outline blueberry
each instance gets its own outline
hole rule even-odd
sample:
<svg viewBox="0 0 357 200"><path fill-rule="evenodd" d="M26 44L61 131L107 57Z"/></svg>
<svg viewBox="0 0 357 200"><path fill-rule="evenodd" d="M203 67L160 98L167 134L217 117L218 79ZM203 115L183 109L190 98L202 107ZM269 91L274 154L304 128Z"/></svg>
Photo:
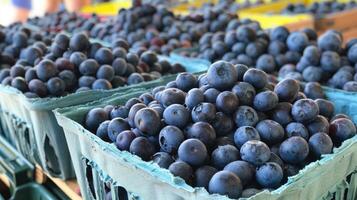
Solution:
<svg viewBox="0 0 357 200"><path fill-rule="evenodd" d="M292 106L290 103L286 102L280 102L282 103L278 103L276 107L271 111L270 115L271 119L277 122L283 126L284 126L291 122L292 121L291 110Z"/></svg>
<svg viewBox="0 0 357 200"><path fill-rule="evenodd" d="M248 43L254 41L256 37L255 31L250 27L246 25L242 25L244 26L239 26L236 31L236 38L241 42Z"/></svg>
<svg viewBox="0 0 357 200"><path fill-rule="evenodd" d="M317 116L319 112L319 110L318 106L313 100L309 99L301 99L297 101L296 101L293 105L291 113L295 121L296 120L298 122L308 122L314 120Z"/></svg>
<svg viewBox="0 0 357 200"><path fill-rule="evenodd" d="M184 72L185 73L180 73L176 78L176 80L177 88L181 90L186 92L193 88L197 87L198 85L198 81L196 76L190 73Z"/></svg>
<svg viewBox="0 0 357 200"><path fill-rule="evenodd" d="M152 157L155 153L155 147L147 138L143 137L137 137L131 142L129 150L132 154L139 156L142 160L147 161L151 160Z"/></svg>
<svg viewBox="0 0 357 200"><path fill-rule="evenodd" d="M216 101L216 105L217 109L223 112L228 115L232 114L233 113L237 110L239 102L238 97L232 92L228 91L224 91L218 95Z"/></svg>
<svg viewBox="0 0 357 200"><path fill-rule="evenodd" d="M11 86L14 87L24 93L24 92L28 91L28 86L24 78L20 77L16 77L14 78L13 78L11 82Z"/></svg>
<svg viewBox="0 0 357 200"><path fill-rule="evenodd" d="M308 140L309 136L309 134L308 130L303 124L296 122L290 122L285 128L285 132L286 130L287 137L298 136L299 136L305 139L306 140Z"/></svg>
<svg viewBox="0 0 357 200"><path fill-rule="evenodd" d="M217 112L215 116L215 119L211 123L215 130L217 135L220 136L224 136L230 133L232 133L231 132L235 126L233 121L230 116L227 115L221 112Z"/></svg>
<svg viewBox="0 0 357 200"><path fill-rule="evenodd" d="M163 117L164 119L166 124L176 126L180 128L184 128L190 119L190 114L189 110L182 105L178 104L173 104L169 106L164 110Z"/></svg>
<svg viewBox="0 0 357 200"><path fill-rule="evenodd" d="M268 162L259 167L256 173L256 179L259 184L264 187L269 188L274 188L279 187L283 178L283 171L281 167L276 163L272 162Z"/></svg>
<svg viewBox="0 0 357 200"><path fill-rule="evenodd" d="M234 115L235 122L238 127L245 126L255 126L259 119L256 111L252 108L248 106L240 106Z"/></svg>
<svg viewBox="0 0 357 200"><path fill-rule="evenodd" d="M80 52L73 52L70 56L69 58L70 62L76 66L77 67L81 65L81 63L83 63L86 59L87 61L87 57L84 53Z"/></svg>
<svg viewBox="0 0 357 200"><path fill-rule="evenodd" d="M264 71L265 72L270 73L275 71L276 65L275 61L273 56L268 54L264 54L260 56L256 62L256 68Z"/></svg>
<svg viewBox="0 0 357 200"><path fill-rule="evenodd" d="M113 61L112 66L114 70L115 74L116 75L121 76L125 75L125 74L127 70L127 65L126 61L122 58L117 58Z"/></svg>
<svg viewBox="0 0 357 200"><path fill-rule="evenodd" d="M0 72L0 82L4 80L6 77L10 76L10 69L1 69ZM26 77L26 73L25 76L26 81L27 81Z"/></svg>
<svg viewBox="0 0 357 200"><path fill-rule="evenodd" d="M289 49L289 50L298 52L302 52L308 44L308 38L305 33L301 32L292 32L288 37L286 43L287 41L287 45Z"/></svg>
<svg viewBox="0 0 357 200"><path fill-rule="evenodd" d="M177 88L177 86L176 81L171 81L167 83L165 87L166 88Z"/></svg>
<svg viewBox="0 0 357 200"><path fill-rule="evenodd" d="M261 140L268 144L274 144L278 143L282 141L284 137L284 130L282 126L278 123L272 120L262 120L264 121L260 121L256 126L256 129L259 133Z"/></svg>
<svg viewBox="0 0 357 200"><path fill-rule="evenodd" d="M97 80L98 79L105 79L109 81L112 81L114 77L114 69L109 65L102 65L98 70L96 73Z"/></svg>
<svg viewBox="0 0 357 200"><path fill-rule="evenodd" d="M133 128L135 125L134 121L135 117L135 116L137 112L138 111L143 108L146 108L146 105L142 103L141 104L139 99L134 99L136 98L130 100L125 104L125 107L129 109L128 117L129 121L129 123ZM128 103L132 103L131 102L132 102L134 103L131 106L131 104L129 105ZM135 102L133 101L138 101L140 102Z"/></svg>
<svg viewBox="0 0 357 200"><path fill-rule="evenodd" d="M47 86L49 93L55 96L59 96L62 95L65 90L65 82L61 79L57 77L52 77L54 78L50 78L47 83Z"/></svg>
<svg viewBox="0 0 357 200"><path fill-rule="evenodd" d="M162 168L168 169L170 165L174 162L174 160L171 155L165 152L158 152L153 155L153 162L157 164Z"/></svg>
<svg viewBox="0 0 357 200"><path fill-rule="evenodd" d="M357 63L357 44L355 44L351 47L350 47L347 53L348 58L351 62L356 63Z"/></svg>
<svg viewBox="0 0 357 200"><path fill-rule="evenodd" d="M142 93L144 94L140 95L139 99L146 105L147 105L154 100L154 97L149 93Z"/></svg>
<svg viewBox="0 0 357 200"><path fill-rule="evenodd" d="M324 100L325 96L323 89L319 83L317 82L309 82L308 84L307 82L304 88L304 94L309 98L313 99L322 98L323 98Z"/></svg>
<svg viewBox="0 0 357 200"><path fill-rule="evenodd" d="M244 82L239 82L232 88L232 92L237 96L241 105L247 105L249 106L253 104L253 101L256 94L256 92L254 88L251 84Z"/></svg>
<svg viewBox="0 0 357 200"><path fill-rule="evenodd" d="M205 122L197 122L188 128L187 135L186 137L189 138L195 138L200 140L208 147L210 147L213 143L216 138L216 133L213 127L209 124Z"/></svg>
<svg viewBox="0 0 357 200"><path fill-rule="evenodd" d="M213 104L209 103L200 103L192 109L191 116L193 121L196 122L201 122L199 121L206 122L210 122L214 120L216 112L216 108Z"/></svg>
<svg viewBox="0 0 357 200"><path fill-rule="evenodd" d="M291 79L287 78L279 82L275 87L274 91L277 95L279 97L279 101L284 101L291 102L296 99L297 96L300 89L299 84L296 80Z"/></svg>
<svg viewBox="0 0 357 200"><path fill-rule="evenodd" d="M330 134L332 138L333 139L338 142L341 143L345 140L346 140L352 137L356 134L356 128L352 121L349 119L343 118L339 118L341 119L336 119L331 122L329 130Z"/></svg>
<svg viewBox="0 0 357 200"><path fill-rule="evenodd" d="M286 27L282 26L279 26L275 28L270 31L270 35L269 35L271 40L274 41L274 40L278 40L285 43L285 42L289 35L289 31Z"/></svg>
<svg viewBox="0 0 357 200"><path fill-rule="evenodd" d="M126 120L122 118L118 117L111 120L108 127L108 133L109 139L113 142L115 142L118 135L120 133L126 130L129 130L130 128L130 127Z"/></svg>
<svg viewBox="0 0 357 200"><path fill-rule="evenodd" d="M224 167L224 171L228 171L233 173L240 178L241 182L243 186L247 186L248 185L254 180L255 168L254 166L245 161L238 160L233 162L232 162L227 165Z"/></svg>
<svg viewBox="0 0 357 200"><path fill-rule="evenodd" d="M205 165L201 167L197 169L196 168L195 175L195 186L198 187L203 187L207 189L208 189L209 182L214 174L218 172L218 170L211 166Z"/></svg>
<svg viewBox="0 0 357 200"><path fill-rule="evenodd" d="M222 146L219 146L212 152L211 159L213 166L218 169L222 169L228 164L239 159L239 151L235 146L231 145L226 145Z"/></svg>
<svg viewBox="0 0 357 200"><path fill-rule="evenodd" d="M352 81L353 79L353 75L350 73L346 71L339 71L335 73L330 80L332 84L333 87L337 88L342 89L345 84L349 81Z"/></svg>
<svg viewBox="0 0 357 200"><path fill-rule="evenodd" d="M261 192L263 190L261 190L254 188L247 188L242 191L242 196L240 197L244 198L248 198L253 196Z"/></svg>
<svg viewBox="0 0 357 200"><path fill-rule="evenodd" d="M318 105L319 109L319 114L329 119L330 118L331 118L335 110L334 105L333 103L327 100L318 98L314 100L317 105Z"/></svg>
<svg viewBox="0 0 357 200"><path fill-rule="evenodd" d="M192 109L200 103L202 103L204 100L204 96L203 92L199 89L198 88L194 88L190 90L189 90L185 98L185 105L190 109Z"/></svg>
<svg viewBox="0 0 357 200"><path fill-rule="evenodd" d="M237 57L237 61L235 62L242 64L243 64L250 67L254 66L254 62L252 58L245 54L239 54Z"/></svg>
<svg viewBox="0 0 357 200"><path fill-rule="evenodd" d="M77 83L77 78L76 76L72 71L68 70L64 70L60 72L58 76L65 84L65 89L66 91L70 91L74 89L76 87Z"/></svg>
<svg viewBox="0 0 357 200"><path fill-rule="evenodd" d="M259 111L266 111L274 109L276 105L277 105L279 100L277 94L271 91L263 91L265 92L261 92L256 95L253 102L254 108Z"/></svg>
<svg viewBox="0 0 357 200"><path fill-rule="evenodd" d="M105 141L109 141L108 133L107 129L108 131L108 125L109 127L110 120L105 120L107 121L102 122L99 126L96 132L96 135L100 138Z"/></svg>
<svg viewBox="0 0 357 200"><path fill-rule="evenodd" d="M134 120L135 124L136 127L143 132L150 135L155 135L159 133L159 130L161 125L160 121L161 122L159 114L153 109L149 108L142 108L136 112Z"/></svg>
<svg viewBox="0 0 357 200"><path fill-rule="evenodd" d="M115 144L118 149L122 150L129 151L130 146L132 142L136 137L136 136L133 132L129 130L125 130L125 131L120 132L117 136L115 140Z"/></svg>
<svg viewBox="0 0 357 200"><path fill-rule="evenodd" d="M302 75L303 75L303 79L308 82L318 82L322 80L323 72L322 68L313 66L308 66L308 67L304 69Z"/></svg>
<svg viewBox="0 0 357 200"><path fill-rule="evenodd" d="M89 40L86 34L82 33L76 33L70 38L69 45L70 49L74 51L84 51L88 49L90 45Z"/></svg>
<svg viewBox="0 0 357 200"><path fill-rule="evenodd" d="M263 164L269 160L271 155L269 147L263 142L256 140L250 140L243 144L243 145L240 150L240 153L242 160L246 161L254 165L258 166Z"/></svg>
<svg viewBox="0 0 357 200"><path fill-rule="evenodd" d="M205 161L207 157L207 151L206 147L200 140L196 139L188 139L184 141L183 141L181 145L179 146L178 151L178 155L179 159L193 166L201 166Z"/></svg>
<svg viewBox="0 0 357 200"><path fill-rule="evenodd" d="M302 33L303 31L308 37L310 41L316 41L317 37L318 37L316 31L314 29L310 28L306 28L302 29Z"/></svg>
<svg viewBox="0 0 357 200"><path fill-rule="evenodd" d="M250 140L260 140L260 136L259 133L254 127L250 126L241 126L235 131L234 136L234 142L236 146L240 148L243 144Z"/></svg>
<svg viewBox="0 0 357 200"><path fill-rule="evenodd" d="M36 79L34 79L30 81L28 85L30 91L37 94L38 96L43 97L47 96L48 92L46 84L41 81L42 80Z"/></svg>
<svg viewBox="0 0 357 200"><path fill-rule="evenodd" d="M282 161L278 155L271 151L271 156L268 162L272 162L277 163L283 170L285 166L283 161Z"/></svg>
<svg viewBox="0 0 357 200"><path fill-rule="evenodd" d="M39 79L43 81L46 81L52 77L54 77L58 72L56 68L54 63L50 60L44 59L46 60L42 60L36 67L36 74Z"/></svg>
<svg viewBox="0 0 357 200"><path fill-rule="evenodd" d="M342 43L341 39L338 34L336 34L332 32L327 32L325 33L319 37L317 43L318 43L318 47L323 51L333 51L338 52L340 49L342 45Z"/></svg>
<svg viewBox="0 0 357 200"><path fill-rule="evenodd" d="M342 89L346 91L353 92L357 92L357 81L349 81L345 83Z"/></svg>
<svg viewBox="0 0 357 200"><path fill-rule="evenodd" d="M301 57L301 54L299 52L293 51L287 51L285 54L286 62L292 64L296 64L300 61Z"/></svg>
<svg viewBox="0 0 357 200"><path fill-rule="evenodd" d="M134 73L130 74L130 75L127 80L129 86L130 85L137 84L145 81L143 76L141 74L137 73Z"/></svg>
<svg viewBox="0 0 357 200"><path fill-rule="evenodd" d="M129 109L133 106L138 103L144 103L140 100L142 99L136 98L132 98L130 99L125 103L125 107L127 107Z"/></svg>
<svg viewBox="0 0 357 200"><path fill-rule="evenodd" d="M89 76L81 76L78 81L79 88L80 87L86 87L91 88L93 83L96 81L95 77Z"/></svg>
<svg viewBox="0 0 357 200"><path fill-rule="evenodd" d="M318 133L316 133L310 137L309 141L309 146L310 150L316 158L320 158L322 154L328 154L332 152L333 144L331 139L326 133L320 132Z"/></svg>
<svg viewBox="0 0 357 200"><path fill-rule="evenodd" d="M79 88L75 91L76 93L80 92L89 91L92 89L88 87L81 87Z"/></svg>
<svg viewBox="0 0 357 200"><path fill-rule="evenodd" d="M220 93L221 92L214 88L210 88L208 89L204 92L204 101L210 103L216 103L216 100L218 96Z"/></svg>
<svg viewBox="0 0 357 200"><path fill-rule="evenodd" d="M261 42L257 41L255 42L250 42L247 46L245 50L246 55L255 60L256 59L265 52L265 47Z"/></svg>
<svg viewBox="0 0 357 200"><path fill-rule="evenodd" d="M108 120L108 115L106 111L104 109L100 108L93 108L87 113L85 121L85 125L90 131L95 132L101 123L107 120Z"/></svg>
<svg viewBox="0 0 357 200"><path fill-rule="evenodd" d="M290 164L299 164L304 161L307 157L309 153L309 147L307 141L301 137L297 136L292 136L281 143L280 147L279 152L280 157L286 162Z"/></svg>
<svg viewBox="0 0 357 200"><path fill-rule="evenodd" d="M142 55L141 53L140 60L142 61L150 66L153 66L155 62L156 63L158 60L157 56L154 52L148 51L144 52Z"/></svg>
<svg viewBox="0 0 357 200"><path fill-rule="evenodd" d="M280 41L276 40L275 41L271 41L269 44L268 49L268 53L271 55L276 56L280 54L285 53L286 49L286 47L285 43L284 43Z"/></svg>
<svg viewBox="0 0 357 200"><path fill-rule="evenodd" d="M103 47L101 48L96 52L94 58L95 56L95 60L97 60L99 64L103 64L101 65L108 64L112 64L113 60L113 56L112 52L109 48Z"/></svg>
<svg viewBox="0 0 357 200"><path fill-rule="evenodd" d="M252 85L256 89L261 89L265 87L268 82L267 76L265 72L257 69L250 69L244 74L243 79L243 81L248 83Z"/></svg>
<svg viewBox="0 0 357 200"><path fill-rule="evenodd" d="M236 199L240 197L242 192L243 187L239 178L234 173L227 171L220 171L216 173L215 173L211 179L209 183L209 189L208 189L210 193L214 194L218 193L219 194L228 196L229 198Z"/></svg>
<svg viewBox="0 0 357 200"><path fill-rule="evenodd" d="M337 114L333 116L330 120L330 122L331 122L337 119L343 118L347 119L352 120L350 117L344 114L340 114L342 113L338 114Z"/></svg>
<svg viewBox="0 0 357 200"><path fill-rule="evenodd" d="M315 46L311 45L305 48L303 54L303 58L309 63L307 64L314 65L318 65L319 63L320 54L319 49Z"/></svg>
<svg viewBox="0 0 357 200"><path fill-rule="evenodd" d="M194 173L192 168L190 165L183 161L176 161L170 165L168 169L174 176L177 176L183 179L188 184L192 183L193 179L193 173Z"/></svg>
<svg viewBox="0 0 357 200"><path fill-rule="evenodd" d="M331 51L326 51L322 53L320 61L320 64L323 70L328 72L333 73L337 71L341 66L341 60L339 54L335 52Z"/></svg>
<svg viewBox="0 0 357 200"><path fill-rule="evenodd" d="M172 104L183 104L185 101L185 96L186 96L184 92L178 89L174 88L169 88L164 90L163 90L160 95L160 99L158 99L163 106L166 107Z"/></svg>
<svg viewBox="0 0 357 200"><path fill-rule="evenodd" d="M324 117L320 115L318 115L315 119L306 125L307 129L308 129L310 134L312 135L319 132L323 132L328 134L329 132L329 124L328 120Z"/></svg>
<svg viewBox="0 0 357 200"><path fill-rule="evenodd" d="M99 68L99 65L96 60L92 59L88 59L84 61L79 65L79 70L82 75L91 76L92 76L96 75Z"/></svg>
<svg viewBox="0 0 357 200"><path fill-rule="evenodd" d="M248 69L249 68L245 65L241 64L237 64L233 66L236 68L236 69L238 73L238 81L242 81L243 79L243 77L245 73Z"/></svg>
<svg viewBox="0 0 357 200"><path fill-rule="evenodd" d="M232 87L237 81L238 77L238 73L236 68L231 64L227 62L223 61L219 61L214 63L208 68L207 75L208 83L215 88L220 90L223 89L227 89Z"/></svg>
<svg viewBox="0 0 357 200"><path fill-rule="evenodd" d="M179 147L180 145L184 140L184 136L182 131L178 128L174 126L166 126L160 131L159 136L159 143L162 150L168 153L175 153Z"/></svg>
<svg viewBox="0 0 357 200"><path fill-rule="evenodd" d="M124 86L126 83L126 82L125 78L118 76L114 76L112 81L111 82L113 88L116 88Z"/></svg>
<svg viewBox="0 0 357 200"><path fill-rule="evenodd" d="M112 89L112 85L111 84L108 80L104 79L98 79L94 81L92 85L92 89L97 90L107 90Z"/></svg>

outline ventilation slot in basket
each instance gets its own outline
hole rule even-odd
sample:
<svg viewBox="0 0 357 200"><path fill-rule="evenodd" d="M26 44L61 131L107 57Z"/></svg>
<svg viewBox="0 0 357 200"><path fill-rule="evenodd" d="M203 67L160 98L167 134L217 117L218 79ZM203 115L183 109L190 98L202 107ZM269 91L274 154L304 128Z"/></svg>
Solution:
<svg viewBox="0 0 357 200"><path fill-rule="evenodd" d="M55 151L53 147L50 142L49 138L46 134L45 139L44 148L46 160L46 166L47 170L51 172L52 174L56 174L58 175L61 173L60 170L57 156L56 155Z"/></svg>

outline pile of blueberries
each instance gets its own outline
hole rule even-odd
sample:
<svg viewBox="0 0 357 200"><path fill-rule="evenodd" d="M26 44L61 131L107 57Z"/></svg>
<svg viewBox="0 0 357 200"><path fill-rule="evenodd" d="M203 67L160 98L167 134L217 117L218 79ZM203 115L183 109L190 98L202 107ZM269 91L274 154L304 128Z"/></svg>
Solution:
<svg viewBox="0 0 357 200"><path fill-rule="evenodd" d="M25 94L28 98L45 97L53 97L64 96L70 93L89 90L106 90L123 86L135 84L156 79L163 75L184 72L185 68L179 64L171 64L166 60L159 61L157 55L150 51L142 52L138 55L134 53L128 52L129 44L124 40L118 39L113 43L116 48L112 49L104 47L99 43L91 43L85 33L78 33L70 38L64 34L57 34L51 46L47 47L44 43L37 42L30 46L21 49L20 58L14 65L7 65L0 70L0 80L2 85L9 85L16 88ZM19 37L16 33L13 37L14 42ZM26 36L23 32L19 36Z"/></svg>
<svg viewBox="0 0 357 200"><path fill-rule="evenodd" d="M302 52L299 62L295 65L287 64L280 68L279 75L281 77L288 77L307 82L319 82L330 87L341 89L352 92L357 92L357 76L356 72L357 68L357 40L355 39L348 42L344 48L343 45L343 39L340 33L333 31L327 31L317 39L317 44L301 46ZM307 38L305 38L304 43L308 44Z"/></svg>
<svg viewBox="0 0 357 200"><path fill-rule="evenodd" d="M258 23L247 20L247 24L242 24L246 20L242 20L240 23L232 21L230 24L237 24L237 27L231 26L227 26L227 32L207 33L199 40L198 52L194 52L181 51L182 55L204 59L214 62L221 59L235 64L239 63L262 70L268 73L284 78L291 78L306 82L318 82L324 85L335 88L353 92L357 92L357 77L356 73L357 53L357 39L353 39L349 41L344 46L342 34L338 31L332 30L327 31L318 38L316 31L306 28L300 31L291 32L285 27L277 27L268 31L262 31Z"/></svg>
<svg viewBox="0 0 357 200"><path fill-rule="evenodd" d="M96 14L92 14L91 16L87 18L80 15L76 13L72 13L65 10L63 10L53 13L47 13L41 17L34 17L28 19L27 24L29 24L40 28L42 34L48 36L54 37L58 32L65 31L71 33L76 32L80 32L86 30L91 30L93 26L101 21L101 20Z"/></svg>
<svg viewBox="0 0 357 200"><path fill-rule="evenodd" d="M158 53L167 55L174 49L182 47L190 47L199 40L199 39L204 33L209 31L213 32L220 31L224 31L230 20L236 18L236 14L230 14L226 12L219 12L212 9L208 9L203 13L192 13L186 16L176 16L164 6L154 6L146 4L145 5L120 10L117 16L108 19L102 22L97 24L92 28L88 30L90 36L95 37L104 41L112 41L118 38L126 39L134 52L144 49L148 49Z"/></svg>
<svg viewBox="0 0 357 200"><path fill-rule="evenodd" d="M14 23L9 26L5 27L0 27L0 69L9 68L17 62L21 56L25 56L21 52L26 48L30 46L35 46L41 49L46 49L46 46L51 44L51 38L42 36L39 32L33 31L25 27L19 23Z"/></svg>
<svg viewBox="0 0 357 200"><path fill-rule="evenodd" d="M349 10L357 7L356 1L352 0L346 3L333 0L328 0L330 1L315 2L308 6L303 5L305 4L297 3L296 4L292 3L288 4L286 8L285 8L280 12L283 14L290 14L288 15L295 14L310 13L316 15L323 15L340 12L345 10Z"/></svg>
<svg viewBox="0 0 357 200"><path fill-rule="evenodd" d="M193 52L190 56L202 58L211 61L223 60L228 61L234 64L240 63L263 70L268 73L276 72L281 66L288 63L295 64L299 61L303 50L308 44L314 43L317 37L316 32L307 28L300 32L294 32L290 33L286 27L277 27L269 32L262 30L259 23L248 20L237 21L231 21L230 26L228 26L226 32L206 33L199 41L199 53Z"/></svg>
<svg viewBox="0 0 357 200"><path fill-rule="evenodd" d="M142 94L139 98L131 98L123 105L109 105L103 108L93 108L87 114L83 122L85 127L102 139L108 142L115 143L118 149L128 151L138 156L145 161L152 161L161 167L167 169L175 176L180 177L193 187L205 187L211 194L215 193L226 195L231 198L249 197L265 189L274 189L286 182L287 177L295 175L306 165L318 159L324 154L332 153L332 149L356 134L356 127L348 116L342 114L334 115L334 103L318 97L324 97L322 89L318 84L306 85L303 90L309 96L315 96L314 100L306 97L298 81L291 79L285 79L276 84L268 82L269 78L266 72L239 64L235 65L224 61L218 61L211 65L206 74L202 74L198 77L189 73L182 73L178 75L175 81L169 83L165 86L156 87L150 92Z"/></svg>
<svg viewBox="0 0 357 200"><path fill-rule="evenodd" d="M201 7L197 8L192 8L191 7L190 12L204 12L205 9L213 9L219 11L217 12L222 12L237 13L238 10L251 7L254 6L260 5L265 2L261 1L263 0L259 0L254 2L250 1L246 1L242 3L239 3L234 0L219 0L218 2L214 4L212 3L204 3Z"/></svg>

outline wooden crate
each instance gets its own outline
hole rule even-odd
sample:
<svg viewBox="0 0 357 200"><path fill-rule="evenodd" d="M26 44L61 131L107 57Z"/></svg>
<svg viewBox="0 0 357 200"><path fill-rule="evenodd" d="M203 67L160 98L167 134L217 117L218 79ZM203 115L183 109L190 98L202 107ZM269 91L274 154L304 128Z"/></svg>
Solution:
<svg viewBox="0 0 357 200"><path fill-rule="evenodd" d="M339 31L343 31L349 29L357 27L357 9L351 9L353 10L349 10L333 14L330 14L325 17L321 19L316 19L316 29L320 31L325 31L329 29L334 29Z"/></svg>

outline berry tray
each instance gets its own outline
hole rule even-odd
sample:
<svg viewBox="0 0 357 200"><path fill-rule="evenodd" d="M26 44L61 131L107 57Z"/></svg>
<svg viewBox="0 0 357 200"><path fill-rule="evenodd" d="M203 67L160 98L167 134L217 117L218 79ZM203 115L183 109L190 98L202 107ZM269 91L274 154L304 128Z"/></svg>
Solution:
<svg viewBox="0 0 357 200"><path fill-rule="evenodd" d="M58 125L52 110L65 107L82 104L115 94L121 95L130 93L137 88L152 88L164 81L175 80L175 75L169 75L160 79L131 86L118 88L117 89L102 91L88 91L71 94L67 96L59 98L40 98L30 99L25 97L21 92L14 88L7 86L0 85L0 120L3 131L3 136L27 159L31 162L40 165L46 172L52 176L66 179L75 177L74 171L65 138L62 128ZM198 63L199 61L190 63L182 63L188 72L197 72L206 70L208 66L206 63ZM163 57L171 62L170 58Z"/></svg>
<svg viewBox="0 0 357 200"><path fill-rule="evenodd" d="M107 143L86 129L80 124L85 118L87 112L94 107L103 107L107 105L123 105L128 99L139 96L145 91L139 91L126 95L115 95L84 105L60 109L54 111L59 124L64 128L65 135L75 169L76 174L81 190L83 199L107 199L110 194L112 199L156 199L160 200L167 199L228 199L228 197L217 195L210 195L204 188L194 188L185 183L181 178L174 177L168 170L160 168L152 162L146 162L126 151L119 151L114 144ZM357 199L357 136L345 141L339 148L335 148L332 154L325 155L318 161L311 163L294 176L289 178L286 184L271 192L266 190L249 199L295 199ZM328 88L324 88L327 98L335 104L335 111L347 114L352 117L353 121L357 123L357 101L354 94Z"/></svg>

